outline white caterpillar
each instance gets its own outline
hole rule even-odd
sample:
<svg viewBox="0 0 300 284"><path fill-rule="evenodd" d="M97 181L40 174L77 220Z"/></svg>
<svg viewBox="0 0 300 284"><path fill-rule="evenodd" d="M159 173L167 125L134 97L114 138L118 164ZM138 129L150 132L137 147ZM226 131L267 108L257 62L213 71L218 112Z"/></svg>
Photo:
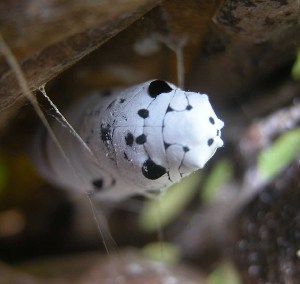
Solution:
<svg viewBox="0 0 300 284"><path fill-rule="evenodd" d="M119 200L132 194L167 188L175 182L204 166L218 148L222 146L221 130L224 124L215 114L206 95L193 92L186 92L167 82L160 80L151 80L124 90L114 90L108 94L100 93L89 96L66 112L66 118L90 148L94 156L94 160L75 137L66 133L66 129L56 122L52 127L70 162L62 156L57 146L47 134L40 132L38 146L35 151L35 161L42 175L52 183L64 188L74 191L95 193L97 197L113 200Z"/></svg>

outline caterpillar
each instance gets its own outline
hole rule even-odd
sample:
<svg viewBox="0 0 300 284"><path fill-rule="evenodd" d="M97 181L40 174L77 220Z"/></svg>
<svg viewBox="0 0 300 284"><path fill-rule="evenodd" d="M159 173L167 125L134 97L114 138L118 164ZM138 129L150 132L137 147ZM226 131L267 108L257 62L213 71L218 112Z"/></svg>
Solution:
<svg viewBox="0 0 300 284"><path fill-rule="evenodd" d="M207 95L194 92L187 92L166 81L160 80L152 80L124 89L116 89L94 93L76 104L66 111L66 117L68 121L92 151L93 158L84 148L78 139L67 133L65 128L58 122L53 122L53 130L69 161L64 158L56 145L45 130L39 132L36 138L34 153L34 160L40 173L51 183L72 191L93 193L98 199L120 200L134 194L141 194L151 191L165 189L182 178L203 167L223 143L221 136L221 130L225 124L216 115L210 103Z"/></svg>

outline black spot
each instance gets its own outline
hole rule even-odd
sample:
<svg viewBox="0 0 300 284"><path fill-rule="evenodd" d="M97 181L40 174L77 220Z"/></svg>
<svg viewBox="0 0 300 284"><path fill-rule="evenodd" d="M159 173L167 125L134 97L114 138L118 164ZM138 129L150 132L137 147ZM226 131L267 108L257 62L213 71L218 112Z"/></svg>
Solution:
<svg viewBox="0 0 300 284"><path fill-rule="evenodd" d="M119 101L120 104L124 103L126 100L124 98L120 98Z"/></svg>
<svg viewBox="0 0 300 284"><path fill-rule="evenodd" d="M143 118L146 119L149 115L149 111L146 109L142 109L138 110L138 115Z"/></svg>
<svg viewBox="0 0 300 284"><path fill-rule="evenodd" d="M184 152L188 152L190 150L189 147L185 146L183 146L183 150Z"/></svg>
<svg viewBox="0 0 300 284"><path fill-rule="evenodd" d="M172 109L169 105L166 111L166 113L169 112L174 111L174 109Z"/></svg>
<svg viewBox="0 0 300 284"><path fill-rule="evenodd" d="M102 189L103 187L103 179L95 179L97 180L93 180L92 183L93 186L96 191L97 189L97 191Z"/></svg>
<svg viewBox="0 0 300 284"><path fill-rule="evenodd" d="M213 144L214 140L215 139L210 138L210 140L209 138L207 142L208 146L211 146Z"/></svg>
<svg viewBox="0 0 300 284"><path fill-rule="evenodd" d="M191 110L192 108L191 104L190 106L189 104L186 108L186 110Z"/></svg>
<svg viewBox="0 0 300 284"><path fill-rule="evenodd" d="M134 137L133 134L129 132L129 134L128 132L125 138L126 145L131 146L132 146L134 141Z"/></svg>
<svg viewBox="0 0 300 284"><path fill-rule="evenodd" d="M115 104L116 100L113 100L107 107L106 109L108 109L113 108L111 107Z"/></svg>
<svg viewBox="0 0 300 284"><path fill-rule="evenodd" d="M209 121L213 126L215 123L215 121L213 117L209 117Z"/></svg>
<svg viewBox="0 0 300 284"><path fill-rule="evenodd" d="M217 136L219 136L220 132L221 131L217 130Z"/></svg>
<svg viewBox="0 0 300 284"><path fill-rule="evenodd" d="M163 93L167 93L172 91L173 90L165 81L161 80L156 80L151 82L148 88L148 93L150 97L155 98L159 95Z"/></svg>
<svg viewBox="0 0 300 284"><path fill-rule="evenodd" d="M123 152L124 156L124 159L128 161L130 161L130 159L129 159L127 154L125 153L127 152Z"/></svg>
<svg viewBox="0 0 300 284"><path fill-rule="evenodd" d="M154 163L150 158L143 163L142 170L143 175L147 178L151 180L155 180L159 178L165 174L166 173L166 169L163 167Z"/></svg>
<svg viewBox="0 0 300 284"><path fill-rule="evenodd" d="M136 143L140 145L141 145L147 142L147 138L145 134L142 134L136 138Z"/></svg>
<svg viewBox="0 0 300 284"><path fill-rule="evenodd" d="M111 128L110 125L104 126L105 125L101 125L101 138L104 143L108 144L108 142L112 140L111 132Z"/></svg>
<svg viewBox="0 0 300 284"><path fill-rule="evenodd" d="M165 150L169 147L172 145L165 142L164 143Z"/></svg>

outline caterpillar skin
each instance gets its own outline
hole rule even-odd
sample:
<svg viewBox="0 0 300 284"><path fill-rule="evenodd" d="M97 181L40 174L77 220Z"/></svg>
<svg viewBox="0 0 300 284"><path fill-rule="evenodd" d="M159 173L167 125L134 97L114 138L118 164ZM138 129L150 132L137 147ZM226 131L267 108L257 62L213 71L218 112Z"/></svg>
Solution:
<svg viewBox="0 0 300 284"><path fill-rule="evenodd" d="M65 159L46 131L39 133L35 147L35 162L40 172L48 181L59 186L73 191L94 193L100 199L120 200L133 194L145 192L151 190L165 189L185 176L203 167L206 163L223 144L221 137L221 130L224 124L215 114L209 102L207 95L193 92L186 92L165 81L159 80L151 80L127 89L113 90L108 96L98 93L86 98L69 109L65 115L67 119L93 152L94 159L75 137L57 122L53 123L53 129L69 161Z"/></svg>

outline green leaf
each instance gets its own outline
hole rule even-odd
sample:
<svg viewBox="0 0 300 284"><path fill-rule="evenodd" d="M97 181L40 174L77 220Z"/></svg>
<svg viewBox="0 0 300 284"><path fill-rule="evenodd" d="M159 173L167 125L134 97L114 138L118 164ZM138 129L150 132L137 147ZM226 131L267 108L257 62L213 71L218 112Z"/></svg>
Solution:
<svg viewBox="0 0 300 284"><path fill-rule="evenodd" d="M300 128L297 128L286 133L281 136L268 148L264 150L259 154L257 164L258 169L263 178L268 179L272 178L292 161L296 156L300 154Z"/></svg>
<svg viewBox="0 0 300 284"><path fill-rule="evenodd" d="M292 78L296 80L300 80L300 49L298 49L296 59L291 71Z"/></svg>
<svg viewBox="0 0 300 284"><path fill-rule="evenodd" d="M204 184L200 194L202 199L206 202L208 202L214 199L218 192L221 186L229 180L230 180L233 174L233 170L232 163L227 159L223 159L216 163L206 180Z"/></svg>
<svg viewBox="0 0 300 284"><path fill-rule="evenodd" d="M147 244L143 249L142 247L142 252L149 258L156 261L163 261L164 263L171 264L169 265L178 263L180 259L180 255L179 250L177 247L170 243L164 242L155 242Z"/></svg>
<svg viewBox="0 0 300 284"><path fill-rule="evenodd" d="M147 200L141 213L139 217L139 223L142 229L150 232L154 232L160 229L170 222L179 214L195 193L199 189L197 186L200 182L200 177L199 173L194 173L185 178L180 182L175 184L166 191L158 200L152 199Z"/></svg>
<svg viewBox="0 0 300 284"><path fill-rule="evenodd" d="M231 263L227 262L224 262L221 264L214 270L209 274L206 283L209 284L242 284L242 281L240 276Z"/></svg>

